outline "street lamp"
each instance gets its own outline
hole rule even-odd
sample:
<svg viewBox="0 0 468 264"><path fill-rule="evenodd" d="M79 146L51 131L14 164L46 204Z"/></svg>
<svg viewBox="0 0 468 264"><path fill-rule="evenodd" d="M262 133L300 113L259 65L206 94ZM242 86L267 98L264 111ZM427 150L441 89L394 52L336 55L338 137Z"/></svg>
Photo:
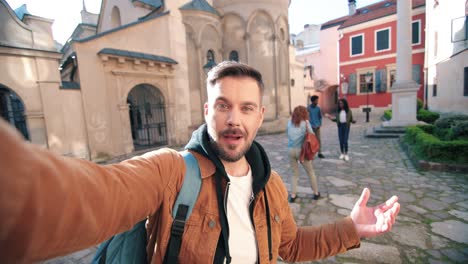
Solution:
<svg viewBox="0 0 468 264"><path fill-rule="evenodd" d="M345 78L343 74L341 74L342 81L341 86L341 91L344 98L347 98L348 90L349 85L347 81L346 83L346 76Z"/></svg>
<svg viewBox="0 0 468 264"><path fill-rule="evenodd" d="M369 106L369 95L370 87L373 75L372 73L368 72L367 73L365 76L366 86L366 98L367 96L366 102L367 100L366 106L367 107L362 110L366 113L366 122L369 122L369 114L371 111L370 107Z"/></svg>

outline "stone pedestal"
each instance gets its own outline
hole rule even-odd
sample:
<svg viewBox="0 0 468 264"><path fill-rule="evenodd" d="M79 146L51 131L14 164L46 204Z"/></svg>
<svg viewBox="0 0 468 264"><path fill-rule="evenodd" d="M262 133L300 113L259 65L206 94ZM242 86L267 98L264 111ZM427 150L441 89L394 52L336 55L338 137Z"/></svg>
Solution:
<svg viewBox="0 0 468 264"><path fill-rule="evenodd" d="M383 126L405 126L414 125L418 123L416 118L417 112L417 92L419 88L418 84L413 82L413 84L409 83L404 89L398 89L392 90L392 119Z"/></svg>

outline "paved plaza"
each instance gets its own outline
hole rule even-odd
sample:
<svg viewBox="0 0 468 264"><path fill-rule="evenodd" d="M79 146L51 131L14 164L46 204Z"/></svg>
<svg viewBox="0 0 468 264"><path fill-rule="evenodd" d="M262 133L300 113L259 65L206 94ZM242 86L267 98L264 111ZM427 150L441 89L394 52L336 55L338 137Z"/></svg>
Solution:
<svg viewBox="0 0 468 264"><path fill-rule="evenodd" d="M352 126L350 135L349 162L338 160L339 152L337 129L335 124L325 119L322 130L323 152L325 159L316 159L313 163L322 197L319 201L312 200L312 191L304 170L300 170L301 174L298 185L299 198L291 205L298 225L316 225L330 222L350 214L351 209L364 187L371 188L371 198L369 204L374 205L384 201L394 194L400 196L401 211L392 232L376 238L362 240L361 247L340 255L312 263L444 263L468 263L468 189L468 175L436 172L418 172L398 145L398 139L368 139L363 136L365 129L380 122L377 116L373 116L370 123L364 123L364 117L357 115L358 123ZM289 167L287 151L287 139L284 133L280 134L259 136L257 140L262 143L269 155L272 168L280 173L289 190L292 173ZM90 263L95 247L65 257L44 262L48 264L69 263Z"/></svg>

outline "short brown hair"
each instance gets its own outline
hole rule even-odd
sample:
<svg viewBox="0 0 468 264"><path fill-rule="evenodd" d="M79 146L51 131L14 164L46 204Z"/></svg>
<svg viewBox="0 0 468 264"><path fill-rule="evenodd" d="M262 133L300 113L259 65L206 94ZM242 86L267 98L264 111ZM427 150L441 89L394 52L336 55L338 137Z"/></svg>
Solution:
<svg viewBox="0 0 468 264"><path fill-rule="evenodd" d="M261 73L257 70L250 66L249 65L233 61L223 61L217 65L208 72L207 85L214 86L218 80L222 79L222 78L231 76L234 77L249 77L254 79L257 83L260 90L260 95L263 96L264 89L264 85Z"/></svg>

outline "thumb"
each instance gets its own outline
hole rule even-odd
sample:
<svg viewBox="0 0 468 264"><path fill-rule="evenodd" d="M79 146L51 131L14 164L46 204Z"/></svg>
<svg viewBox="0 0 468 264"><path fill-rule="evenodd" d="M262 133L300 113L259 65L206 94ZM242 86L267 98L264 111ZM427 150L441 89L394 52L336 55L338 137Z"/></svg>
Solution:
<svg viewBox="0 0 468 264"><path fill-rule="evenodd" d="M370 190L368 188L364 188L360 197L356 204L357 205L361 207L364 206L366 206L368 201L370 197Z"/></svg>

